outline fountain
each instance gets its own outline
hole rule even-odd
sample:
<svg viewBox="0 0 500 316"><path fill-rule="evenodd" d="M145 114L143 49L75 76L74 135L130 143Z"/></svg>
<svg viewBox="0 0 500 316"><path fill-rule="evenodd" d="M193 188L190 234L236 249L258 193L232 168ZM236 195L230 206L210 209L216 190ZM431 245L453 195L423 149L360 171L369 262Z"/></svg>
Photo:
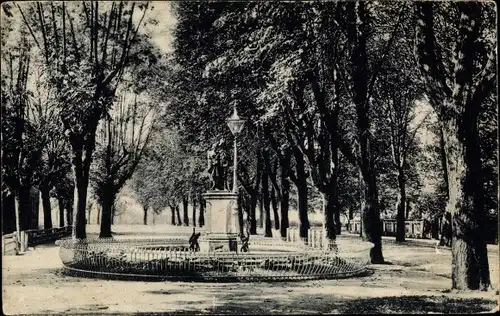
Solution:
<svg viewBox="0 0 500 316"><path fill-rule="evenodd" d="M235 108L233 115L227 122L234 136L233 184L231 192L228 188L226 178L228 162L221 149L223 141L217 142L207 154L209 165L207 170L212 180L211 188L203 195L207 203L206 230L199 238L199 250L193 244L193 239L188 236L179 236L167 238L141 239L137 238L123 239L115 239L111 238L78 240L68 239L58 241L65 272L70 275L100 278L143 280L245 281L262 280L273 280L277 281L338 278L354 276L366 273L366 261L342 257L336 252L316 248L302 242L289 242L244 234L237 234L241 231L238 226L236 169L237 165L236 137L242 130L244 121L239 118Z"/></svg>

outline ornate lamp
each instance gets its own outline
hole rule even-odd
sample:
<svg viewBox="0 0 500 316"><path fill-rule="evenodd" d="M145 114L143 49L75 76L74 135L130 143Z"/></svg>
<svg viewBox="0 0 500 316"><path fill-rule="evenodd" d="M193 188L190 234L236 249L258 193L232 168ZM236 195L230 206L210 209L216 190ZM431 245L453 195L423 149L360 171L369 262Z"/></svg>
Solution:
<svg viewBox="0 0 500 316"><path fill-rule="evenodd" d="M233 113L231 117L227 119L227 123L231 131L234 136L234 155L233 178L233 192L237 192L237 143L236 138L237 140L237 135L241 132L244 126L245 120L239 118L235 105L233 108Z"/></svg>

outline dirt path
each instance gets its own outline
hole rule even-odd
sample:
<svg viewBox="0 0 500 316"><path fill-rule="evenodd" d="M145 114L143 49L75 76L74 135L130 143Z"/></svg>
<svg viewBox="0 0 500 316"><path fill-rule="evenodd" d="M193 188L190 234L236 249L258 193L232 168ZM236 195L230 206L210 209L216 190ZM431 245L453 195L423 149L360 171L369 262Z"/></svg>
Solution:
<svg viewBox="0 0 500 316"><path fill-rule="evenodd" d="M56 247L40 247L21 256L3 257L3 310L5 314L64 313L167 313L172 312L188 314L199 313L244 314L336 313L455 312L459 313L488 311L495 308L498 296L495 292L449 293L451 271L450 264L451 256L449 250L440 250L438 254L434 248L427 246L411 246L385 242L384 255L393 265L371 266L375 273L364 277L339 280L275 283L232 283L228 284L175 282L141 282L98 280L65 276L60 274L61 264ZM489 261L494 289L498 289L498 252L491 251ZM345 245L351 243L345 239Z"/></svg>

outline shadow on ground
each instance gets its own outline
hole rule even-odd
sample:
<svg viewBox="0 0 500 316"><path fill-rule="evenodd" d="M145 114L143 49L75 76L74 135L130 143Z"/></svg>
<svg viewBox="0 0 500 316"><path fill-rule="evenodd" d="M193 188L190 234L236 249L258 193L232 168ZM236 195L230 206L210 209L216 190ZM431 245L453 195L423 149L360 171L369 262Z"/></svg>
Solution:
<svg viewBox="0 0 500 316"><path fill-rule="evenodd" d="M51 285L74 286L75 283L78 283L86 279L76 278L69 276L64 275L61 268L42 268L40 269L33 269L18 275L16 277L12 277L3 280L3 285L18 285L18 284L23 286L38 285L42 286ZM99 281L96 278L95 281Z"/></svg>
<svg viewBox="0 0 500 316"><path fill-rule="evenodd" d="M414 314L429 313L429 312L451 314L460 313L474 313L490 311L496 307L496 302L491 300L479 299L464 299L450 298L443 296L409 296L354 299L348 299L340 297L333 297L325 295L307 295L298 300L289 303L282 300L265 299L259 302L249 302L241 297L234 299L230 299L219 306L216 306L207 310L199 311L193 309L187 310L182 310L171 313L148 313L148 315L166 315L221 314L244 314L248 315L267 314L332 314L345 313L349 314L402 313Z"/></svg>

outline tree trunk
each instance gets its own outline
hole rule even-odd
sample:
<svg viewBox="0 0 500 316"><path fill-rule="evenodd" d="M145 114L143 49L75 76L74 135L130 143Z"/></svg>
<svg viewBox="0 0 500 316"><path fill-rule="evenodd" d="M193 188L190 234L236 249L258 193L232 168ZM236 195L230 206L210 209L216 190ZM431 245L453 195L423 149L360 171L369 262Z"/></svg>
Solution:
<svg viewBox="0 0 500 316"><path fill-rule="evenodd" d="M269 189L269 176L266 170L263 172L262 181L262 202L264 210L264 213L265 237L272 237L272 233L271 210L270 202Z"/></svg>
<svg viewBox="0 0 500 316"><path fill-rule="evenodd" d="M432 221L431 226L431 238L440 240L439 239L439 232L441 227L440 226L440 218L436 216L436 218Z"/></svg>
<svg viewBox="0 0 500 316"><path fill-rule="evenodd" d="M68 223L69 226L73 226L74 225L73 221L74 217L73 205L70 205L72 206L66 208L66 219Z"/></svg>
<svg viewBox="0 0 500 316"><path fill-rule="evenodd" d="M13 232L16 230L16 225L15 202L15 194L7 194L2 191L2 201L1 205L2 209L1 208L2 216L2 232L5 234Z"/></svg>
<svg viewBox="0 0 500 316"><path fill-rule="evenodd" d="M74 181L72 181L71 184L71 189L67 192L66 193L67 195L63 198L65 207L66 221L66 225L71 226L73 226L74 222L74 217L75 199L75 195L77 192L74 185ZM100 217L97 218L100 219ZM73 230L74 232L74 227Z"/></svg>
<svg viewBox="0 0 500 316"><path fill-rule="evenodd" d="M143 224L146 225L147 225L148 211L148 206L143 206Z"/></svg>
<svg viewBox="0 0 500 316"><path fill-rule="evenodd" d="M481 160L476 121L468 118L467 111L473 111L469 107L464 114L464 118L458 122L449 121L445 134L449 195L447 210L451 213L452 219L452 288L462 290L487 290L491 285L484 229L485 223L484 195L481 176ZM465 133L463 143L459 139L459 132Z"/></svg>
<svg viewBox="0 0 500 316"><path fill-rule="evenodd" d="M371 174L367 179L369 182L364 184L365 190L365 197L362 220L362 228L367 240L373 243L374 247L370 251L371 263L378 264L384 263L384 259L382 253L382 241L381 237L382 229L382 223L380 219L380 214L378 204L378 194L376 185L375 174Z"/></svg>
<svg viewBox="0 0 500 316"><path fill-rule="evenodd" d="M265 216L264 214L265 212L263 202L263 195L261 191L258 196L258 201L259 205L258 210L259 208L259 214L258 227L262 229L263 227L264 229L264 220Z"/></svg>
<svg viewBox="0 0 500 316"><path fill-rule="evenodd" d="M20 230L34 229L38 229L38 227L34 228L32 226L32 216L33 218L30 191L30 187L20 187L18 190L18 196L17 198L18 202L19 222ZM37 219L39 214L36 214Z"/></svg>
<svg viewBox="0 0 500 316"><path fill-rule="evenodd" d="M257 229L256 212L258 195L256 192L255 194L251 194L250 201L251 199L250 212L250 232L252 235L256 235L257 233Z"/></svg>
<svg viewBox="0 0 500 316"><path fill-rule="evenodd" d="M397 222L396 237L396 241L401 242L405 241L405 216L406 198L405 177L403 168L398 168L398 187L399 193L398 191L397 214Z"/></svg>
<svg viewBox="0 0 500 316"><path fill-rule="evenodd" d="M46 185L42 185L40 189L41 189L42 203L43 207L44 219L44 229L50 229L53 227L52 222L51 210L50 193L50 188Z"/></svg>
<svg viewBox="0 0 500 316"><path fill-rule="evenodd" d="M363 224L363 219L362 221L363 216L364 200L365 200L364 195L364 189L363 185L364 185L362 178L362 175L361 168L359 168L359 200L360 208L359 212L360 216L360 228L359 235L364 239L366 239L366 235L364 235Z"/></svg>
<svg viewBox="0 0 500 316"><path fill-rule="evenodd" d="M335 167L326 186L321 186L323 191L322 194L325 205L324 215L325 239L327 251L336 249L335 243L336 235L340 234L340 207L338 191L338 172L339 174L338 149L334 144L331 148L332 156L332 160Z"/></svg>
<svg viewBox="0 0 500 316"><path fill-rule="evenodd" d="M325 199L326 201L324 217L325 237L326 247L328 250L332 250L335 248L336 232L336 228L334 215L338 212L338 198L336 186L330 185L328 186L330 190L325 193Z"/></svg>
<svg viewBox="0 0 500 316"><path fill-rule="evenodd" d="M31 229L40 229L39 224L39 214L40 194L40 190L35 187L31 186L29 193L29 204L26 206L29 208L29 212L31 220L31 224L30 225Z"/></svg>
<svg viewBox="0 0 500 316"><path fill-rule="evenodd" d="M307 210L307 184L305 183L297 188L297 198L299 218L299 237L307 239L307 233L309 229L309 218Z"/></svg>
<svg viewBox="0 0 500 316"><path fill-rule="evenodd" d="M278 199L276 195L274 187L272 187L271 190L271 202L273 213L274 224L274 228L275 230L279 230L280 228L280 222L278 206Z"/></svg>
<svg viewBox="0 0 500 316"><path fill-rule="evenodd" d="M285 159L281 160L281 193L280 209L281 213L281 221L280 232L281 238L287 238L287 230L289 226L289 220L288 216L289 208L289 197L290 183L289 178L290 158L289 154Z"/></svg>
<svg viewBox="0 0 500 316"><path fill-rule="evenodd" d="M242 193L240 192L238 195L238 202L237 206L238 214L238 225L240 237L244 237L244 218L243 214L245 211L245 207L247 204L245 201L245 200Z"/></svg>
<svg viewBox="0 0 500 316"><path fill-rule="evenodd" d="M336 235L341 235L342 228L342 224L340 218L341 210L340 206L338 206L335 209L334 217L335 221L335 225ZM338 201L337 200L337 205L338 205Z"/></svg>
<svg viewBox="0 0 500 316"><path fill-rule="evenodd" d="M336 235L340 235L341 234L342 224L340 220L341 209L339 200L339 196L338 192L339 192L338 184L339 172L338 150L339 149L335 148L334 164L337 166L334 171L331 177L331 182L330 186L334 188L334 194L332 194L333 201L332 202L334 206L334 215L335 229Z"/></svg>
<svg viewBox="0 0 500 316"><path fill-rule="evenodd" d="M80 177L76 177L77 203L76 213L74 226L75 234L75 239L86 239L86 227L85 223L86 211L86 204L88 184L88 174ZM103 208L102 212L103 218L105 211ZM101 220L101 227L103 222L105 220ZM109 213L108 215L110 216L113 214Z"/></svg>
<svg viewBox="0 0 500 316"><path fill-rule="evenodd" d="M97 212L97 224L99 225L101 221L101 208L99 205Z"/></svg>
<svg viewBox="0 0 500 316"><path fill-rule="evenodd" d="M112 209L111 224L114 225L116 216L116 208L113 204Z"/></svg>
<svg viewBox="0 0 500 316"><path fill-rule="evenodd" d="M296 185L297 189L298 205L299 229L299 235L301 239L307 240L308 234L308 230L310 226L308 218L308 195L307 178L305 170L305 162L301 152L295 152L296 165L297 181Z"/></svg>
<svg viewBox="0 0 500 316"><path fill-rule="evenodd" d="M196 198L193 197L192 200L192 219L193 227L196 227Z"/></svg>
<svg viewBox="0 0 500 316"><path fill-rule="evenodd" d="M86 220L86 224L91 224L91 210L92 212L93 203L89 203L91 204L87 204L87 211Z"/></svg>
<svg viewBox="0 0 500 316"><path fill-rule="evenodd" d="M177 226L181 226L182 224L181 220L180 211L179 205L177 205L176 204L175 209L177 216Z"/></svg>
<svg viewBox="0 0 500 316"><path fill-rule="evenodd" d="M251 217L252 211L251 213L252 204L252 200L251 196L247 195L245 199L246 207L246 218L247 222L245 223L243 224L249 226L244 228L247 229L248 229L248 233L251 234L250 232L251 224ZM246 229L244 232L247 233Z"/></svg>
<svg viewBox="0 0 500 316"><path fill-rule="evenodd" d="M369 51L367 48L367 39L370 32L370 14L368 13L367 4L363 2L347 3L348 8L347 12L350 22L347 29L347 35L353 46L350 52L350 64L352 71L352 81L353 101L355 105L356 115L356 126L360 157L359 163L364 184L364 205L362 213L362 229L368 241L372 242L374 246L370 251L371 263L383 263L382 246L381 238L382 230L378 197L378 191L374 166L374 161L372 156L370 118L370 100L369 96L371 87L370 82L375 78L367 76L368 70L368 59Z"/></svg>
<svg viewBox="0 0 500 316"><path fill-rule="evenodd" d="M451 247L452 245L452 217L450 212L446 211L445 210L443 217L439 220L441 220L441 226L439 226L440 231L439 229L436 240L437 239L439 239L439 244L440 246L444 246Z"/></svg>
<svg viewBox="0 0 500 316"><path fill-rule="evenodd" d="M175 226L176 224L176 220L175 207L174 205L170 205L171 213L171 224Z"/></svg>
<svg viewBox="0 0 500 316"><path fill-rule="evenodd" d="M59 227L63 227L65 226L64 213L65 215L64 209L65 211L65 206L63 198L59 197L58 198L59 219Z"/></svg>
<svg viewBox="0 0 500 316"><path fill-rule="evenodd" d="M307 240L308 235L308 231L310 227L308 216L308 201L307 197L308 193L308 189L306 183L305 183L297 188L298 209L299 225L299 236L304 239Z"/></svg>
<svg viewBox="0 0 500 316"><path fill-rule="evenodd" d="M114 210L113 211L114 197L110 195L108 196L104 196L102 199L101 203L101 207L102 211L101 212L102 216L100 226L100 231L99 238L108 238L112 237L111 231L112 221Z"/></svg>
<svg viewBox="0 0 500 316"><path fill-rule="evenodd" d="M184 226L189 226L188 203L188 199L187 197L183 197L182 201L183 209L183 220Z"/></svg>
<svg viewBox="0 0 500 316"><path fill-rule="evenodd" d="M200 194L199 201L200 210L199 213L199 227L203 227L205 223L204 221L205 203L204 199L203 199Z"/></svg>
<svg viewBox="0 0 500 316"><path fill-rule="evenodd" d="M451 213L446 209L442 217L441 222L438 239L440 239L439 246L447 246L451 247L452 233ZM448 173L447 166L446 151L445 144L443 128L439 128L440 139L439 144L440 160L443 173L443 179L447 200L449 197Z"/></svg>
<svg viewBox="0 0 500 316"><path fill-rule="evenodd" d="M282 191L281 189L282 194L280 204L281 221L280 226L280 235L283 239L287 237L287 230L289 227L289 220L288 216L289 206L289 187L290 185L288 181L286 181L286 185L282 183Z"/></svg>

